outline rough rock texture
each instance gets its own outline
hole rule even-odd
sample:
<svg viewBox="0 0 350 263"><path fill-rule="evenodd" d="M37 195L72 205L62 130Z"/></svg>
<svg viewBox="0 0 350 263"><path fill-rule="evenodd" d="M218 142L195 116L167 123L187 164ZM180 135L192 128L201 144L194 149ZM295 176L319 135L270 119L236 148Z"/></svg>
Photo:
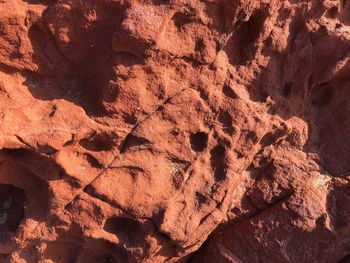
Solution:
<svg viewBox="0 0 350 263"><path fill-rule="evenodd" d="M78 263L113 262L328 262L350 262L350 61L350 1L342 0L249 0L0 0L0 262L29 263L43 262Z"/></svg>

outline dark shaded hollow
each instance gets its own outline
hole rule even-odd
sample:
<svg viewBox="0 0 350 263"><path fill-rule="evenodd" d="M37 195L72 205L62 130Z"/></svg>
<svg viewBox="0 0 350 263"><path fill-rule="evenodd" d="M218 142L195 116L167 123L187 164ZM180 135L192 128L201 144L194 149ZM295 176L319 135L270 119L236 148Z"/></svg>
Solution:
<svg viewBox="0 0 350 263"><path fill-rule="evenodd" d="M311 105L315 107L321 108L328 104L332 99L333 97L333 90L330 84L329 83L325 83L315 87L311 90L310 99L311 97Z"/></svg>
<svg viewBox="0 0 350 263"><path fill-rule="evenodd" d="M224 146L222 145L216 145L211 151L211 164L212 168L214 171L214 177L216 181L218 181L223 180L226 176L227 171L226 154L226 150Z"/></svg>
<svg viewBox="0 0 350 263"><path fill-rule="evenodd" d="M225 84L222 89L223 94L227 97L231 98L232 99L237 99L238 97L236 93L234 91L229 85Z"/></svg>
<svg viewBox="0 0 350 263"><path fill-rule="evenodd" d="M82 249L82 247L76 244L71 243L62 241L55 241L47 244L47 246L43 253L44 256L52 260L52 262L77 262L77 260L78 256Z"/></svg>
<svg viewBox="0 0 350 263"><path fill-rule="evenodd" d="M193 17L189 14L184 13L180 12L176 12L172 18L172 19L176 27L179 29L189 23L193 22Z"/></svg>
<svg viewBox="0 0 350 263"><path fill-rule="evenodd" d="M25 208L25 195L24 190L15 187L11 185L4 184L0 184L0 232L7 231L15 232L20 224L24 217L25 211L24 206Z"/></svg>
<svg viewBox="0 0 350 263"><path fill-rule="evenodd" d="M191 149L196 152L200 152L204 151L207 146L208 142L208 134L207 134L204 132L198 132L194 134L191 134L190 137Z"/></svg>
<svg viewBox="0 0 350 263"><path fill-rule="evenodd" d="M103 229L107 232L114 234L118 237L118 239L126 243L128 244L126 245L133 246L142 243L145 235L144 231L141 224L137 221L133 219L129 218L117 217L111 217L113 218L108 218L105 223Z"/></svg>
<svg viewBox="0 0 350 263"><path fill-rule="evenodd" d="M350 263L350 254L346 256L341 259L338 263Z"/></svg>
<svg viewBox="0 0 350 263"><path fill-rule="evenodd" d="M249 20L244 22L238 27L234 37L230 39L231 44L228 43L229 49L228 53L231 64L236 65L243 65L250 61L250 60L254 58L257 48L255 44L261 33L263 29L266 20L268 16L268 11L262 8L262 9L257 10L250 16Z"/></svg>
<svg viewBox="0 0 350 263"><path fill-rule="evenodd" d="M80 140L79 144L88 150L97 152L102 151L107 151L111 150L114 146L115 144L112 137L106 133L102 133L100 134L96 134L90 138L85 138Z"/></svg>
<svg viewBox="0 0 350 263"><path fill-rule="evenodd" d="M339 12L339 10L337 6L335 6L333 7L327 11L327 12L326 16L333 19L336 18Z"/></svg>
<svg viewBox="0 0 350 263"><path fill-rule="evenodd" d="M131 148L144 145L150 144L151 142L145 138L139 137L135 135L131 134L130 134L128 135L127 135L121 146L121 152L125 152L126 151L130 148Z"/></svg>
<svg viewBox="0 0 350 263"><path fill-rule="evenodd" d="M285 98L289 98L290 96L291 95L293 82L289 82L285 84L282 90L282 93Z"/></svg>
<svg viewBox="0 0 350 263"><path fill-rule="evenodd" d="M87 246L83 248L79 254L78 258L75 263L112 263L126 263L130 262L126 253L125 249L108 241L102 240L94 241L90 242Z"/></svg>
<svg viewBox="0 0 350 263"><path fill-rule="evenodd" d="M218 117L218 121L222 124L223 128L224 131L229 134L232 135L234 132L235 131L233 127L233 121L231 116L227 111L221 110Z"/></svg>

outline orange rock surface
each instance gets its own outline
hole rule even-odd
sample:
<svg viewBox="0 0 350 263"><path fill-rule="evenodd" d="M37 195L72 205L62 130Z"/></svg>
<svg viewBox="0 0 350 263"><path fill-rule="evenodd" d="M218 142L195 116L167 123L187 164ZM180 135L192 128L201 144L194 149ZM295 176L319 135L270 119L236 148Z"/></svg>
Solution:
<svg viewBox="0 0 350 263"><path fill-rule="evenodd" d="M342 0L143 0L0 0L0 262L22 263L193 262L275 263L350 262L350 1Z"/></svg>

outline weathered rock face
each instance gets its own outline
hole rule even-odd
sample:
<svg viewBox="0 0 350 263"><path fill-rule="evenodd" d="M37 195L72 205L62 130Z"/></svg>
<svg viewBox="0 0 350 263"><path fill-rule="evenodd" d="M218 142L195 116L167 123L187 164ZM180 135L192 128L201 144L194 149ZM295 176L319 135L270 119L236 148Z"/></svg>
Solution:
<svg viewBox="0 0 350 263"><path fill-rule="evenodd" d="M350 262L350 117L350 1L326 0L309 1L247 0L144 0L2 0L0 7L0 262L77 262L81 263L116 262Z"/></svg>

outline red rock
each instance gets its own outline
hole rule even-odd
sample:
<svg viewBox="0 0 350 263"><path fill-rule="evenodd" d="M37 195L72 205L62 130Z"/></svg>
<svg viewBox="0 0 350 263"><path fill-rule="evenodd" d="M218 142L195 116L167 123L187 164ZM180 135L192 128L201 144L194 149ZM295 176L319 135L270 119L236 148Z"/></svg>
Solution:
<svg viewBox="0 0 350 263"><path fill-rule="evenodd" d="M347 138L350 131L348 94L350 67L349 59L350 45L349 3L345 1L262 1L236 0L201 1L67 0L46 1L34 0L7 0L0 3L0 262L80 262L349 262L350 209L349 205L350 147Z"/></svg>

